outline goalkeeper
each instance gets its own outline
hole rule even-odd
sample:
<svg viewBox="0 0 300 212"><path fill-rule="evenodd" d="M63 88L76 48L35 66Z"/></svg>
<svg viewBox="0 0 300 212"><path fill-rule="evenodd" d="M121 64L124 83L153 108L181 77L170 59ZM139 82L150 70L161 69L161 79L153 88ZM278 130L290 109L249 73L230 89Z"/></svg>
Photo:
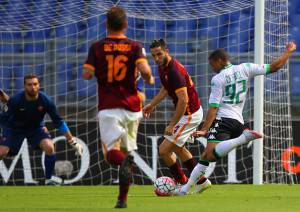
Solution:
<svg viewBox="0 0 300 212"><path fill-rule="evenodd" d="M44 162L45 168L45 185L54 185L57 183L50 178L52 177L56 159L54 145L48 132L43 120L46 113L50 116L55 127L65 136L67 141L75 151L77 155L81 155L83 150L82 146L74 139L68 127L58 113L56 107L49 97L40 91L40 85L38 77L33 74L24 76L24 91L21 92L9 98L1 89L0 95L0 99L4 104L4 111L0 114L1 126L3 129L3 136L0 142L0 161L7 156L13 156L17 155L22 145L24 139L26 138L33 149L39 149L39 148L45 152L45 158Z"/></svg>

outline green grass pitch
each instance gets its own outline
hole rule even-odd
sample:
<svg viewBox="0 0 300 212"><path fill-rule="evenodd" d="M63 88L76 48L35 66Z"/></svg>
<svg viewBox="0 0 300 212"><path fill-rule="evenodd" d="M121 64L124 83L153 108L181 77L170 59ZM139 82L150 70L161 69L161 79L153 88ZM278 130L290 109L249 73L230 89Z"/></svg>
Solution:
<svg viewBox="0 0 300 212"><path fill-rule="evenodd" d="M0 187L0 211L6 212L11 211L26 212L24 211L37 212L48 211L59 212L67 212L74 211L78 212L109 211L116 211L121 210L135 212L160 212L171 212L182 211L186 212L191 211L205 212L209 211L214 212L231 212L235 211L240 212L295 212L300 211L300 185L263 185L259 186L249 185L213 185L212 188L201 194L181 197L155 197L152 186L136 186L132 186L129 194L128 205L128 209L114 209L118 188L117 186L63 186L59 187L29 186L4 186Z"/></svg>

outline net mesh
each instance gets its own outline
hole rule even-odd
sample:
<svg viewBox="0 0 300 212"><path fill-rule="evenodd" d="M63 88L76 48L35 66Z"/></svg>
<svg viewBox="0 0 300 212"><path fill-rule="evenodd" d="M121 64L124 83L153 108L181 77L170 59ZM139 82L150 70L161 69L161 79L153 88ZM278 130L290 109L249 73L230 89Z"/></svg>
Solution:
<svg viewBox="0 0 300 212"><path fill-rule="evenodd" d="M58 1L42 0L9 0L0 2L0 85L10 96L22 90L23 75L33 72L40 76L42 89L53 98L61 114L67 122L73 134L80 138L87 146L83 158L76 158L73 151L61 139L57 139L56 146L58 160L70 160L73 165L73 171L66 183L89 184L111 184L117 182L117 168L111 168L104 160L101 148L97 120L97 80L85 81L81 79L82 66L87 55L88 47L94 42L106 36L105 21L105 13L111 6L118 5L127 10L129 26L127 32L128 37L143 43L148 53L149 61L155 75L156 83L154 87L138 82L144 90L148 101L160 90L160 84L157 69L149 55L149 45L153 39L164 38L167 42L170 53L184 65L192 77L200 96L203 108L207 110L212 72L207 61L208 55L213 49L224 48L230 53L232 63L254 62L254 0L213 0L178 0L124 1L62 0ZM264 173L264 181L268 183L281 183L296 182L295 175L282 168L282 153L293 144L290 114L289 83L288 67L286 65L283 71L265 77L264 106L265 110ZM166 99L157 108L151 119L142 121L139 129L138 140L139 149L136 156L138 167L134 176L134 182L140 184L150 183L156 176L169 175L168 170L157 156L157 146L162 140L164 128L172 116L174 108L170 100ZM265 12L265 61L270 62L282 53L288 38L287 0L267 0ZM43 182L42 154L38 151L32 151L25 143L18 157L0 162L1 183L18 184ZM216 163L210 165L210 179L216 183L252 183L252 147L243 146ZM253 110L253 82L249 90L244 110L244 117L247 125L252 126ZM201 140L187 146L198 160L205 145L205 140ZM53 138L60 135L49 125ZM291 156L289 163L293 165L294 160Z"/></svg>

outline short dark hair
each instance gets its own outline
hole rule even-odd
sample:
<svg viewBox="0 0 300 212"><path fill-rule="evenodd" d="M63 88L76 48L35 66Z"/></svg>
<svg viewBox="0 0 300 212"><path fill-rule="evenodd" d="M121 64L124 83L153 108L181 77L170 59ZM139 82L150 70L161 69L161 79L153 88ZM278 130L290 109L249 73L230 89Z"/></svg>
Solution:
<svg viewBox="0 0 300 212"><path fill-rule="evenodd" d="M127 18L126 13L124 9L120 7L113 7L109 9L106 16L107 20L107 27L112 30L115 31L119 31L123 29L124 27L124 23L126 22Z"/></svg>
<svg viewBox="0 0 300 212"><path fill-rule="evenodd" d="M32 79L36 78L40 84L40 82L39 77L35 74L31 73L33 74L28 74L24 76L24 86L27 79Z"/></svg>
<svg viewBox="0 0 300 212"><path fill-rule="evenodd" d="M230 57L229 55L224 49L220 48L221 49L217 49L210 53L209 58L207 59L212 60L214 60L215 61L219 59L221 59L223 61L228 61Z"/></svg>
<svg viewBox="0 0 300 212"><path fill-rule="evenodd" d="M161 47L163 49L167 49L167 45L164 39L161 39L157 40L153 40L150 46L150 49L158 47Z"/></svg>

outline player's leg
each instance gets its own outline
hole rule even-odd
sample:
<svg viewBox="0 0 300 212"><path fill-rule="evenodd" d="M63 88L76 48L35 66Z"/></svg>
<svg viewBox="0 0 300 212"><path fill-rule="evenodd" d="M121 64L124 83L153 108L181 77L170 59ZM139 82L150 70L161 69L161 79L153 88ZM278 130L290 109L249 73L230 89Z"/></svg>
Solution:
<svg viewBox="0 0 300 212"><path fill-rule="evenodd" d="M10 150L8 146L0 145L0 160L4 159L7 155L9 151Z"/></svg>
<svg viewBox="0 0 300 212"><path fill-rule="evenodd" d="M160 144L159 149L159 154L161 158L162 158L166 165L169 169L173 177L176 181L177 183L184 184L186 183L188 179L184 173L181 166L177 160L177 158L174 152L175 147L176 149L176 144L172 143L170 140L166 139L164 139L164 141Z"/></svg>
<svg viewBox="0 0 300 212"><path fill-rule="evenodd" d="M25 135L21 133L19 133L15 131L10 129L4 128L3 131L3 135L1 139L0 140L0 160L4 159L7 156L13 156L17 155L22 145Z"/></svg>
<svg viewBox="0 0 300 212"><path fill-rule="evenodd" d="M133 164L133 157L126 153L136 149L136 137L138 122L136 117L142 117L140 112L139 116L134 113L128 115L129 111L118 109L101 110L98 115L100 131L101 139L104 155L106 160L109 164L114 165L120 166L119 177L119 192L118 199L117 203L115 207L120 208L127 207L127 197L131 181L131 177L132 173L131 168ZM128 136L135 138L133 149L127 148L123 141ZM131 128L133 129L130 132L127 130L126 123L128 124L127 116L134 118L136 118L135 121L136 126ZM121 151L121 142L124 147L125 151Z"/></svg>
<svg viewBox="0 0 300 212"><path fill-rule="evenodd" d="M201 156L201 159L195 167L191 174L188 182L181 188L180 195L184 195L187 194L191 187L196 184L197 181L203 176L204 176L207 169L210 161L215 161L214 150L218 143L222 141L222 140L226 140L230 138L231 136L231 132L230 128L221 121L223 120L218 120L216 119L209 130L209 132L207 140L207 145L204 151Z"/></svg>
<svg viewBox="0 0 300 212"><path fill-rule="evenodd" d="M121 165L126 156L120 149L120 147L121 137L126 133L124 127L120 125L120 124L124 118L121 117L122 115L118 113L119 112L115 109L110 109L112 110L102 110L98 113L98 117L100 132L101 140L103 149L103 153L106 161L111 165L113 165L117 166Z"/></svg>
<svg viewBox="0 0 300 212"><path fill-rule="evenodd" d="M127 200L129 189L129 187L132 181L134 158L131 154L132 151L137 150L137 138L138 128L140 120L142 117L142 113L140 112L132 112L124 110L123 109L123 114L125 118L124 121L123 125L126 133L121 137L121 141L120 146L121 150L125 152L127 156L126 157L122 163L119 170L119 192L118 199L117 203L115 207L118 208L122 208L127 207Z"/></svg>
<svg viewBox="0 0 300 212"><path fill-rule="evenodd" d="M208 167L209 163L217 160L221 157L223 157L229 153L229 152L235 148L252 140L256 139L261 138L260 134L254 131L244 130L246 131L241 131L243 125L234 119L222 118L215 121L209 131L208 138L208 143L202 155L201 159L197 165L192 172L187 184L183 186L181 190L182 194L186 194L189 190L205 173ZM237 130L240 131L240 135L236 138L230 139L233 135L235 135Z"/></svg>
<svg viewBox="0 0 300 212"><path fill-rule="evenodd" d="M202 108L199 109L199 110L194 113L190 115L183 116L175 127L176 130L172 136L165 136L165 138L169 140L173 144L172 151L176 153L187 168L191 173L193 169L197 163L196 162L192 155L184 146L187 142L195 142L191 138L190 136L192 132L196 130L202 120L203 114ZM200 183L206 182L206 178L200 179Z"/></svg>
<svg viewBox="0 0 300 212"><path fill-rule="evenodd" d="M251 130L244 130L242 134L238 137L233 139L227 140L222 142L217 145L216 146L214 150L214 155L216 159L226 156L230 151L237 147L247 143L253 140L257 139L262 138L262 135L259 133L255 131Z"/></svg>
<svg viewBox="0 0 300 212"><path fill-rule="evenodd" d="M45 170L45 184L48 185L58 185L58 183L52 180L51 180L54 170L56 159L54 143L53 142L47 128L45 127L41 127L31 132L28 133L27 136L28 141L33 149L40 149L45 152L45 158L44 162Z"/></svg>
<svg viewBox="0 0 300 212"><path fill-rule="evenodd" d="M191 187L197 183L201 178L202 180L209 165L210 159L209 161L211 154L214 158L213 153L214 149L217 144L217 143L208 141L207 145L202 155L201 154L201 159L194 168L191 173L188 182L181 188L180 193L180 195L184 195L187 194ZM195 192L198 193L203 191L203 189L210 187L211 184L209 180L205 180L205 181L201 183L205 185L197 187Z"/></svg>
<svg viewBox="0 0 300 212"><path fill-rule="evenodd" d="M44 139L42 139L39 146L45 153L45 158L44 162L45 170L45 184L48 185L56 185L59 183L57 183L52 180L51 179L53 175L56 159L55 148L52 140L48 138Z"/></svg>
<svg viewBox="0 0 300 212"><path fill-rule="evenodd" d="M195 167L196 167L197 163L195 159L187 148L183 146L184 147L176 147L174 151L176 154L180 159L188 170L189 172L190 175ZM211 182L204 176L202 176L197 183L199 185L198 187L199 189L194 193L200 193L202 192L210 187L211 187Z"/></svg>

